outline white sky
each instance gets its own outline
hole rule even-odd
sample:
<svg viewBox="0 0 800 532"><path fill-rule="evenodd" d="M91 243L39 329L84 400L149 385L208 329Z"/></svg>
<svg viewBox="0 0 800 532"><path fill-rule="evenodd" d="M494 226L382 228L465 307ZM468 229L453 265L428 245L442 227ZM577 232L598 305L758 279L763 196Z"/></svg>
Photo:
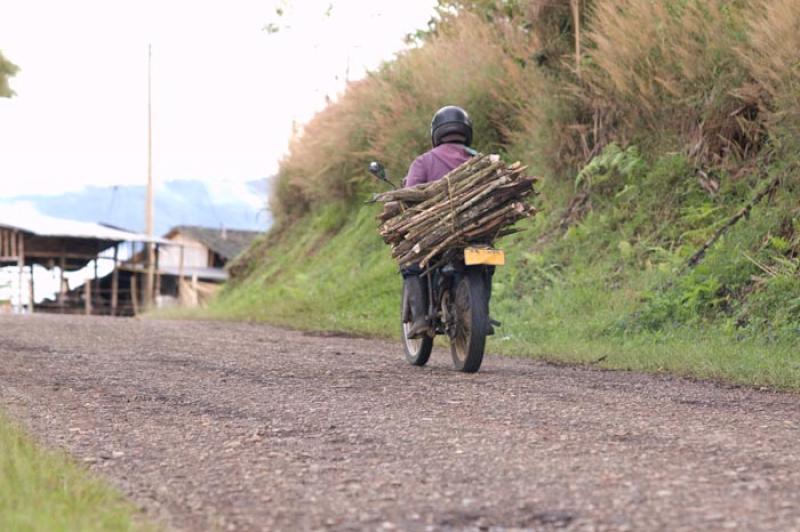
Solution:
<svg viewBox="0 0 800 532"><path fill-rule="evenodd" d="M349 63L352 80L403 48L403 36L426 25L436 0L192 0L0 0L0 51L22 69L10 82L18 96L10 99L0 98L0 197L31 193L57 194L89 185L146 183L147 44L153 43L153 168L155 180L194 179L219 182L246 181L271 175L285 150L294 120L304 122L324 105L325 96L341 92ZM284 27L274 35L262 30L271 21ZM284 6L286 14L278 19L275 6Z"/></svg>

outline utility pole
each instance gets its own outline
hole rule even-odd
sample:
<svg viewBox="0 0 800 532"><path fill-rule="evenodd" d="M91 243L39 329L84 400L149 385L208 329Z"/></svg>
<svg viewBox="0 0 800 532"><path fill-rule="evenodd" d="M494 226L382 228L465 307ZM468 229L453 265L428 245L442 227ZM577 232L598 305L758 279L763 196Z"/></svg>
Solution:
<svg viewBox="0 0 800 532"><path fill-rule="evenodd" d="M148 177L145 212L146 232L149 239L147 243L147 273L145 287L144 305L147 310L152 307L153 301L155 253L153 241L154 234L153 191L152 162L152 132L151 99L151 45L148 45L148 160L147 167Z"/></svg>

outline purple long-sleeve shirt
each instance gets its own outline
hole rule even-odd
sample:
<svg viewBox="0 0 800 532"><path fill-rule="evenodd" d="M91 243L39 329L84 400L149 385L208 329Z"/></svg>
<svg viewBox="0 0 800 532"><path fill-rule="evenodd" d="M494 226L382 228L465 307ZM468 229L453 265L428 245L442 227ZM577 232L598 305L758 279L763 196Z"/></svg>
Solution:
<svg viewBox="0 0 800 532"><path fill-rule="evenodd" d="M436 181L471 158L474 153L462 144L446 143L438 146L420 156L411 164L408 174L404 180L404 186L408 187L424 183Z"/></svg>

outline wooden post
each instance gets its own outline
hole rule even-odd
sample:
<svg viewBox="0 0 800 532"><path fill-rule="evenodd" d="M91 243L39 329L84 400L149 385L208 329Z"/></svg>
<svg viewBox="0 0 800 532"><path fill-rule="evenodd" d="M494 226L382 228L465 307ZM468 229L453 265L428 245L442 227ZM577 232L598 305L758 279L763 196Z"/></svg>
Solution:
<svg viewBox="0 0 800 532"><path fill-rule="evenodd" d="M30 267L29 291L29 298L30 296L29 305L29 313L32 314L34 313L34 307L35 303L34 294L34 266L32 263Z"/></svg>
<svg viewBox="0 0 800 532"><path fill-rule="evenodd" d="M161 282L162 280L160 272L160 247L158 243L155 246L155 288L153 298L153 306L155 306L157 301L158 296L161 294Z"/></svg>
<svg viewBox="0 0 800 532"><path fill-rule="evenodd" d="M17 246L18 267L19 273L18 283L19 283L18 289L19 305L19 312L22 313L23 309L23 290L24 268L25 261L24 246L24 238L22 234L17 231L15 231Z"/></svg>
<svg viewBox="0 0 800 532"><path fill-rule="evenodd" d="M130 291L131 301L133 309L133 314L134 316L138 315L138 305L137 282L137 276L136 272L131 272L130 283Z"/></svg>
<svg viewBox="0 0 800 532"><path fill-rule="evenodd" d="M119 248L119 244L116 244L114 248L111 294L111 315L116 317L117 313L118 302L119 280L118 255Z"/></svg>
<svg viewBox="0 0 800 532"><path fill-rule="evenodd" d="M153 298L155 266L155 249L153 241L154 231L154 197L152 167L152 130L151 83L151 59L152 55L150 45L148 45L148 105L147 109L148 117L148 152L147 171L146 210L145 215L146 233L149 239L146 245L147 253L147 259L146 294L144 302L145 307L148 308L153 305Z"/></svg>
<svg viewBox="0 0 800 532"><path fill-rule="evenodd" d="M184 245L180 243L179 260L178 285L177 289L178 301L179 305L183 304L182 296L183 298L182 289L184 273Z"/></svg>
<svg viewBox="0 0 800 532"><path fill-rule="evenodd" d="M59 260L59 268L60 272L59 277L59 293L57 298L60 309L60 313L63 314L64 312L66 295L65 278L66 261L66 257L62 254Z"/></svg>
<svg viewBox="0 0 800 532"><path fill-rule="evenodd" d="M11 257L14 253L10 246L10 232L4 229L0 229L0 257L7 258Z"/></svg>
<svg viewBox="0 0 800 532"><path fill-rule="evenodd" d="M99 310L101 309L101 298L99 281L98 274L98 256L95 257L93 267L93 278L92 282L93 298L92 307Z"/></svg>
<svg viewBox="0 0 800 532"><path fill-rule="evenodd" d="M197 273L193 273L191 279L191 293L192 291L191 300L192 298L191 305L193 307L198 307L199 303L198 276Z"/></svg>
<svg viewBox="0 0 800 532"><path fill-rule="evenodd" d="M92 304L91 300L92 296L92 292L90 279L86 279L84 285L84 307L85 315L92 315Z"/></svg>

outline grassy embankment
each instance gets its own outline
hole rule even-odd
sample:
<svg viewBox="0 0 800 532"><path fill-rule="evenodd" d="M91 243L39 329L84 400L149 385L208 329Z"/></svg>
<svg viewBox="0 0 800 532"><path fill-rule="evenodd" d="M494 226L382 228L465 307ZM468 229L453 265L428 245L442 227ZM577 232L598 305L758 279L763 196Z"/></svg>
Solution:
<svg viewBox="0 0 800 532"><path fill-rule="evenodd" d="M12 422L0 413L0 530L15 531L100 531L117 531L153 529L135 518L136 509L112 488L71 462L63 453L41 450Z"/></svg>
<svg viewBox="0 0 800 532"><path fill-rule="evenodd" d="M476 123L477 149L528 162L541 178L540 215L526 224L528 231L501 241L510 263L496 274L492 314L504 323L488 350L621 369L661 371L792 389L800 389L800 357L795 348L800 331L800 224L797 140L800 131L799 68L794 54L799 44L800 5L797 1L675 2L628 1L622 9L612 0L594 0L582 17L583 37L579 70L574 61L572 19L566 3L531 3L499 11L484 6L446 18L416 47L358 83L309 123L283 162L272 204L279 225L234 266L235 279L208 311L214 317L258 319L289 326L397 336L400 279L375 229L376 207L363 202L375 188L363 171L370 158L383 160L396 178L427 144L425 125L434 109L452 102L469 108ZM780 184L712 246L697 266L687 266L691 256L776 177Z"/></svg>

